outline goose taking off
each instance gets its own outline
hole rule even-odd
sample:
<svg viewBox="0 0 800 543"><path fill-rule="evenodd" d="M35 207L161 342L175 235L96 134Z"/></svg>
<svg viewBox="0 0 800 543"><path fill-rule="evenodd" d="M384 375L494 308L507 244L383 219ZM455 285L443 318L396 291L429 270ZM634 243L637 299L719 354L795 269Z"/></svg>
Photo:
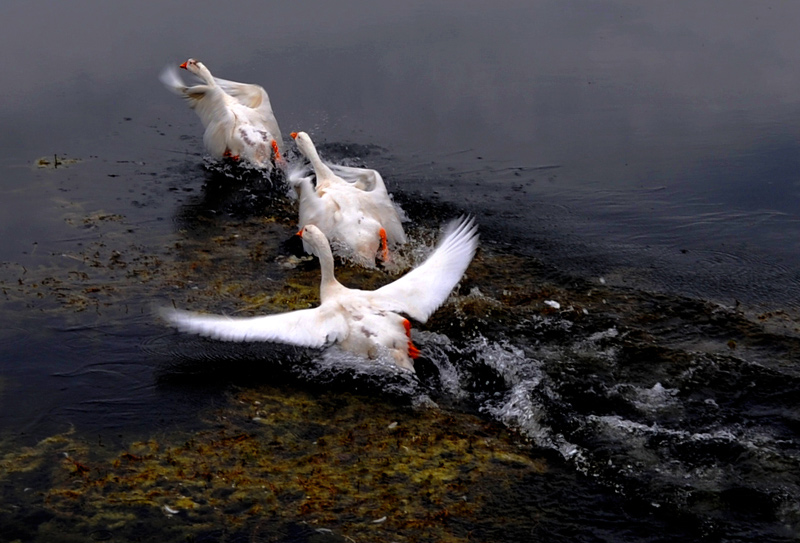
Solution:
<svg viewBox="0 0 800 543"><path fill-rule="evenodd" d="M202 63L191 58L179 66L196 76L202 83L188 86L182 80L176 67L168 66L162 73L160 79L167 88L187 99L190 107L196 111L205 128L203 141L208 152L215 158L230 157L249 160L255 166L271 170L274 163L281 163L280 149L283 143L279 127L271 107L269 97L264 88L258 85L235 82L214 77Z"/></svg>
<svg viewBox="0 0 800 543"><path fill-rule="evenodd" d="M374 267L378 252L385 262L389 257L389 248L405 243L406 239L398 210L391 198L379 173L371 169L330 165L321 159L310 137L304 132L295 132L290 135L295 139L298 149L309 161L314 171L315 181L303 171L290 172L288 180L298 194L299 200L299 226L314 224L338 247L343 246L345 255L362 265Z"/></svg>
<svg viewBox="0 0 800 543"><path fill-rule="evenodd" d="M378 358L386 352L399 367L414 371L413 361L420 353L410 339L410 323L405 315L424 323L434 311L444 303L467 269L478 247L477 226L472 218L463 217L450 223L437 247L422 264L397 280L374 291L347 288L337 281L334 275L334 262L328 239L315 225L305 225L298 233L319 258L321 268L320 305L315 308L250 318L235 318L170 309L162 309L162 316L180 330L227 341L270 341L317 348L337 344L343 349L371 359Z"/></svg>

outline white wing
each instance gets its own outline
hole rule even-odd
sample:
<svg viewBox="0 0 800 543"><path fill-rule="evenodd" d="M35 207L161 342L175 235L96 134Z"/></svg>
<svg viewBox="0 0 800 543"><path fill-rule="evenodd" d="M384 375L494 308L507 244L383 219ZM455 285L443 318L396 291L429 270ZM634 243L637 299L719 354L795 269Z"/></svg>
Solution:
<svg viewBox="0 0 800 543"><path fill-rule="evenodd" d="M178 69L173 66L169 65L161 73L159 78L166 88L183 97L188 101L191 108L195 108L198 104L212 89L208 85L202 84L194 85L190 87L186 85L179 75Z"/></svg>
<svg viewBox="0 0 800 543"><path fill-rule="evenodd" d="M178 73L177 68L171 65L167 65L159 76L160 81L170 90L180 95L183 95L186 86Z"/></svg>
<svg viewBox="0 0 800 543"><path fill-rule="evenodd" d="M471 217L462 217L447 226L444 237L437 248L424 263L399 279L371 293L370 300L392 310L404 313L423 323L446 300L452 290L459 282L474 256L478 246L478 237L477 226Z"/></svg>
<svg viewBox="0 0 800 543"><path fill-rule="evenodd" d="M364 192L359 196L359 204L364 212L376 219L386 231L387 237L390 244L402 244L407 241L402 224L400 213L388 193L381 175L376 170L364 168L350 167L332 164L328 164L332 171L343 180Z"/></svg>
<svg viewBox="0 0 800 543"><path fill-rule="evenodd" d="M256 117L252 119L256 124L260 124L269 131L273 138L282 146L282 135L276 118L272 109L270 100L268 94L261 85L236 82L215 77L214 80L221 89L243 106L252 109Z"/></svg>
<svg viewBox="0 0 800 543"><path fill-rule="evenodd" d="M347 332L347 327L344 317L341 313L332 312L321 307L257 317L229 317L165 308L161 310L161 316L181 331L193 333L225 341L275 342L307 347L320 347L343 339Z"/></svg>
<svg viewBox="0 0 800 543"><path fill-rule="evenodd" d="M380 222L386 232L388 241L391 245L398 244L404 244L407 240L402 224L402 220L400 216L400 212L388 195L378 198L368 198L364 192L364 196L361 198L363 210Z"/></svg>
<svg viewBox="0 0 800 543"><path fill-rule="evenodd" d="M204 84L199 84L187 87L179 75L178 69L173 66L167 66L160 75L160 80L170 90L186 99L190 107L196 111L204 126L208 127L211 123L217 123L206 137L213 141L206 143L212 153L220 155L224 152L227 142L227 137L232 129L232 124L235 120L229 109L221 89Z"/></svg>
<svg viewBox="0 0 800 543"><path fill-rule="evenodd" d="M331 163L326 163L334 173L347 182L352 184L358 188L365 191L381 190L386 191L383 180L378 171L372 169L344 166Z"/></svg>
<svg viewBox="0 0 800 543"><path fill-rule="evenodd" d="M254 84L241 83L214 77L215 82L228 94L234 98L240 103L245 106L254 109L258 109L262 104L266 91L260 85Z"/></svg>

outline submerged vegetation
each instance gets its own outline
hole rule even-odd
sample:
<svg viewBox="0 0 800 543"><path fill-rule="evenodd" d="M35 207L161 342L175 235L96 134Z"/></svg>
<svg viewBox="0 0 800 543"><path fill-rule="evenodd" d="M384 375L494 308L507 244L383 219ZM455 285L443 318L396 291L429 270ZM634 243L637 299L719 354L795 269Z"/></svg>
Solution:
<svg viewBox="0 0 800 543"><path fill-rule="evenodd" d="M227 406L206 414L207 429L191 434L169 433L131 444L125 451L114 451L91 445L70 433L51 437L35 446L2 456L3 523L6 527L32 518L32 508L41 510L37 537L42 541L60 540L59 533L92 534L102 530L124 540L134 540L139 533L159 533L159 540L191 541L218 532L219 541L233 541L238 533L257 534L265 542L291 525L303 525L316 535L327 534L330 540L377 540L418 541L467 541L489 495L496 497L509 492L520 478L544 473L547 462L534 458L502 428L477 417L429 409L413 410L343 393L319 395L260 387L231 392ZM8 491L35 479L50 481L46 488L29 488L21 494Z"/></svg>

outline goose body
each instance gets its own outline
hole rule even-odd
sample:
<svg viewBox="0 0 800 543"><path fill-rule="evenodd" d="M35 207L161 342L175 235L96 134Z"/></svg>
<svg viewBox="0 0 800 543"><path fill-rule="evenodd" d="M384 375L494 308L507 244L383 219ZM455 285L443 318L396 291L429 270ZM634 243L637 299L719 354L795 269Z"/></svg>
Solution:
<svg viewBox="0 0 800 543"><path fill-rule="evenodd" d="M228 341L270 341L317 348L337 344L343 349L374 360L386 352L399 367L414 371L413 361L420 353L411 341L409 317L424 323L447 298L462 277L477 250L478 242L477 226L471 218L462 218L449 224L436 250L419 266L397 280L374 291L351 289L338 282L334 275L334 261L328 240L319 228L311 224L304 226L299 233L319 258L321 270L320 305L315 308L250 318L234 318L170 309L162 310L163 317L180 330Z"/></svg>
<svg viewBox="0 0 800 543"><path fill-rule="evenodd" d="M161 80L167 88L184 97L199 116L205 128L203 141L208 152L216 158L228 156L245 159L259 167L271 170L274 162L280 162L281 133L268 96L264 88L258 85L235 82L214 77L204 64L192 58L179 66L190 72L200 80L200 84L188 86L182 81L175 66L169 66L161 73Z"/></svg>
<svg viewBox="0 0 800 543"><path fill-rule="evenodd" d="M310 137L304 131L292 135L301 154L308 159L314 172L315 181L301 173L288 176L299 197L299 225L315 224L338 247L342 247L346 255L360 264L374 267L379 250L384 260L388 259L388 248L405 243L406 237L398 211L391 198L379 173L371 169L330 165L321 159Z"/></svg>

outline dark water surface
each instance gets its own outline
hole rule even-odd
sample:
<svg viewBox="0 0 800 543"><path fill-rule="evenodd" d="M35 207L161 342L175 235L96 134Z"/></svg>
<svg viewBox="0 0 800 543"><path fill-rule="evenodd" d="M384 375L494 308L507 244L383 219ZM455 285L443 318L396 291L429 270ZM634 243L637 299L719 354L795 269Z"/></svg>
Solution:
<svg viewBox="0 0 800 543"><path fill-rule="evenodd" d="M800 534L800 365L800 237L800 98L800 6L782 2L442 2L248 3L15 3L0 5L0 60L5 90L0 112L0 288L0 541L795 541ZM413 337L423 353L416 378L333 351L324 353L271 345L228 345L172 333L153 314L163 304L213 312L266 313L315 303L318 269L313 261L290 264L297 212L280 181L206 159L199 119L156 79L163 66L192 56L223 78L264 84L284 133L307 130L330 160L377 167L408 216L411 243L399 260L412 264L432 245L442 222L465 212L475 213L481 228L482 249L452 299ZM342 281L370 289L389 280L387 274L343 266Z"/></svg>

